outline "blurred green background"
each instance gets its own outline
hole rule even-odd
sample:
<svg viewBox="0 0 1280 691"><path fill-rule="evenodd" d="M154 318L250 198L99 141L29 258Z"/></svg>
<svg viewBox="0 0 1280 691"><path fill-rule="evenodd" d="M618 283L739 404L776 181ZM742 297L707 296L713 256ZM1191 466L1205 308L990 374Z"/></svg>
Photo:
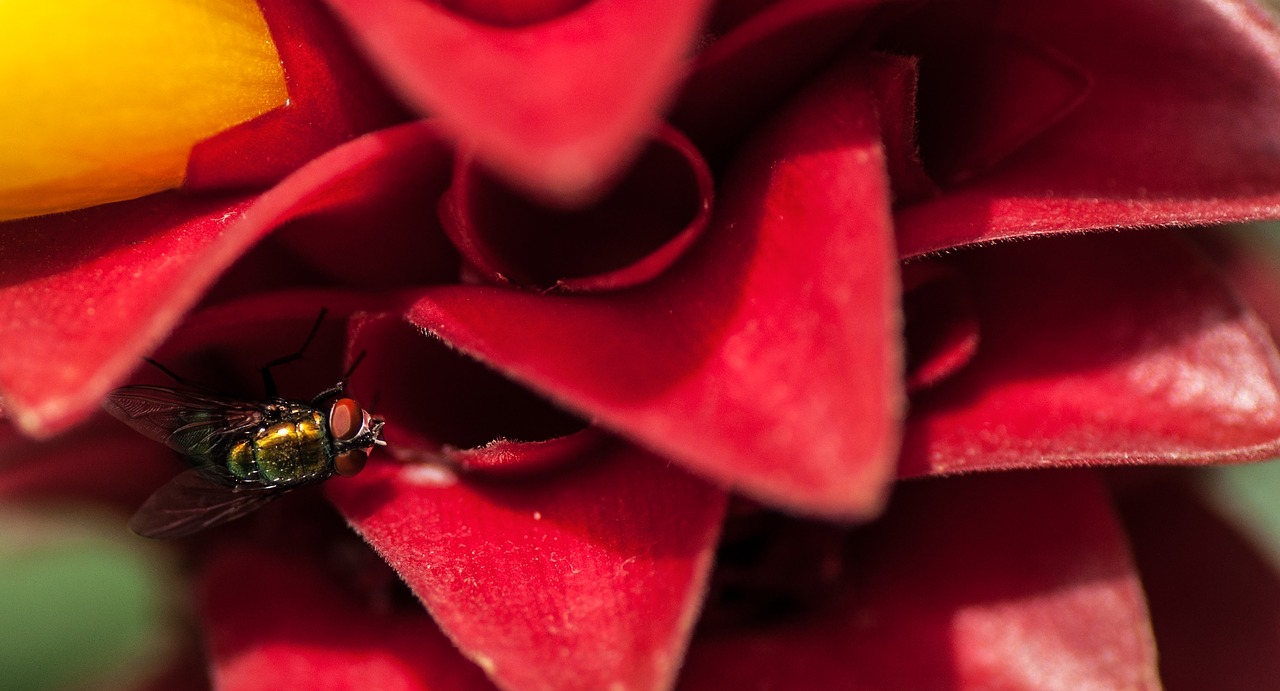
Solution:
<svg viewBox="0 0 1280 691"><path fill-rule="evenodd" d="M129 534L120 515L86 513L81 509L31 508L9 505L0 512L0 691L40 691L48 689L137 689L164 666L173 636L167 633L174 620L171 570L153 544Z"/></svg>

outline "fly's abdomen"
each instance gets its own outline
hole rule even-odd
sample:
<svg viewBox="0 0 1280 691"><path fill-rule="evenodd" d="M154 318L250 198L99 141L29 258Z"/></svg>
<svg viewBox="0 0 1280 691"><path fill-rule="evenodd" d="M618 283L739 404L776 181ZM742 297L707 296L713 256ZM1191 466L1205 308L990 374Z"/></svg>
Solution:
<svg viewBox="0 0 1280 691"><path fill-rule="evenodd" d="M227 465L231 473L238 478L255 480L263 483L289 485L328 475L331 453L323 418L319 412L312 412L297 419L277 422L264 428L249 438L236 443L228 452Z"/></svg>

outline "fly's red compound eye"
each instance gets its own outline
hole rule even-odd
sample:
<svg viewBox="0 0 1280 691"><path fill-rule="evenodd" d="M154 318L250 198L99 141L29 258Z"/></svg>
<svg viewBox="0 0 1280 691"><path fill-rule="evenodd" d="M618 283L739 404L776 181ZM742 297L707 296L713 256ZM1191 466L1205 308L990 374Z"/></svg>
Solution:
<svg viewBox="0 0 1280 691"><path fill-rule="evenodd" d="M334 402L329 417L329 425L332 436L337 440L348 441L356 437L364 426L364 412L360 406L355 400L348 398L340 398Z"/></svg>
<svg viewBox="0 0 1280 691"><path fill-rule="evenodd" d="M344 477L351 477L356 475L362 470L366 463L368 456L364 450L358 449L352 449L337 455L334 460L334 466L335 472Z"/></svg>

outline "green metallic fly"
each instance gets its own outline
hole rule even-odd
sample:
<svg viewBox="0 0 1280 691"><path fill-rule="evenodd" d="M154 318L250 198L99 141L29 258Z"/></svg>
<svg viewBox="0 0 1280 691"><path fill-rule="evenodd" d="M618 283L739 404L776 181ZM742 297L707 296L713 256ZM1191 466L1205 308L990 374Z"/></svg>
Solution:
<svg viewBox="0 0 1280 691"><path fill-rule="evenodd" d="M350 477L361 471L373 447L386 445L380 436L384 421L344 394L350 370L337 385L321 392L306 403L279 398L270 369L300 358L317 333L326 312L322 311L302 347L295 353L272 361L261 369L267 399L251 401L193 390L145 385L126 386L112 391L103 403L108 412L146 436L182 454L192 466L150 496L129 521L131 529L141 536L155 538L182 537L242 517L289 491L322 482L336 474ZM148 360L180 383L187 383L155 361Z"/></svg>

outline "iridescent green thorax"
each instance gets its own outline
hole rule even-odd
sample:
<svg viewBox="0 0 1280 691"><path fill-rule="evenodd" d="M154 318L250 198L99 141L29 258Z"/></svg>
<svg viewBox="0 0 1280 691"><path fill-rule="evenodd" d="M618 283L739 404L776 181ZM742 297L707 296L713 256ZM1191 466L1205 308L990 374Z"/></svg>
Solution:
<svg viewBox="0 0 1280 691"><path fill-rule="evenodd" d="M323 414L317 411L299 408L291 410L281 420L265 425L250 436L233 445L227 453L227 467L235 477L267 484L291 485L328 477L332 472L332 451Z"/></svg>

